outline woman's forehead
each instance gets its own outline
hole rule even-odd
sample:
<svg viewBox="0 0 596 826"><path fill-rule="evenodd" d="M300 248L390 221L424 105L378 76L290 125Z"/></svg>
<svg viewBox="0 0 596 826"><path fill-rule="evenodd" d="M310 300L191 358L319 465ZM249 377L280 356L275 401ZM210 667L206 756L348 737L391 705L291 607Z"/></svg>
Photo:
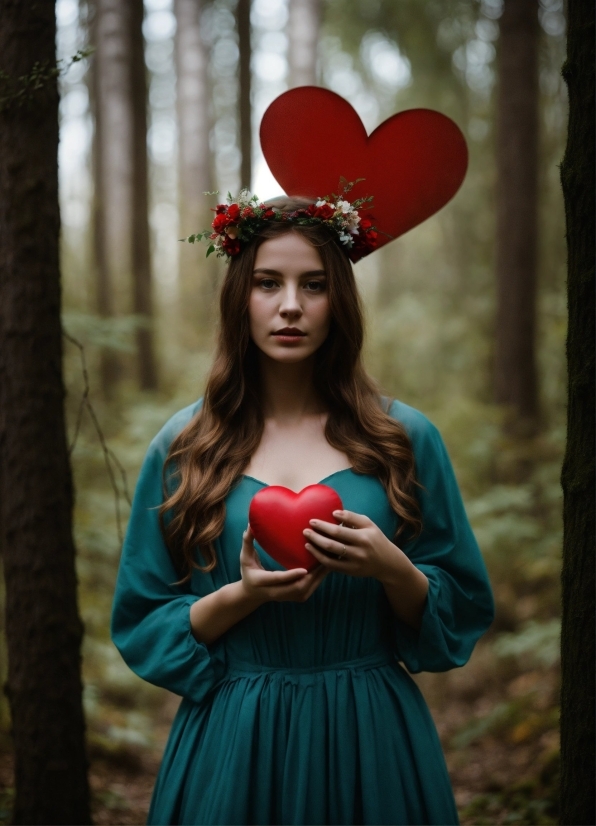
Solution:
<svg viewBox="0 0 596 826"><path fill-rule="evenodd" d="M323 262L316 248L299 234L294 232L288 232L260 243L255 259L254 269L263 268L282 272L286 270L294 271L298 270L305 271L324 270Z"/></svg>

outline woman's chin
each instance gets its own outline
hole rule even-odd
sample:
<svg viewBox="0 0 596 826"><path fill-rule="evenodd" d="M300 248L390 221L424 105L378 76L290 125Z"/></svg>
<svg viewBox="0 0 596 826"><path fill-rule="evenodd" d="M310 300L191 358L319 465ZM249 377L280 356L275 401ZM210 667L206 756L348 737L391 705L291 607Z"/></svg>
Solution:
<svg viewBox="0 0 596 826"><path fill-rule="evenodd" d="M314 355L315 350L312 346L308 346L292 344L287 345L281 344L264 347L259 347L262 353L272 361L280 363L292 364L304 361Z"/></svg>

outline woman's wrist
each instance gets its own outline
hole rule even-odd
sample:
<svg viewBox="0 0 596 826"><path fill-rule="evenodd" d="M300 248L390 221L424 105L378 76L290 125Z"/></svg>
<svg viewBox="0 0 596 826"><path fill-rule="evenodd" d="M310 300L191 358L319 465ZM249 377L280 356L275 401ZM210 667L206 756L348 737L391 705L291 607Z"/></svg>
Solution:
<svg viewBox="0 0 596 826"><path fill-rule="evenodd" d="M227 630L260 606L264 602L246 592L241 579L226 585L206 596L198 599L190 606L190 621L193 634L198 641L208 644L212 643Z"/></svg>
<svg viewBox="0 0 596 826"><path fill-rule="evenodd" d="M245 580L242 578L238 581L230 584L236 587L238 594L237 599L242 603L253 610L259 607L267 601L263 596L257 596L251 588L247 584Z"/></svg>
<svg viewBox="0 0 596 826"><path fill-rule="evenodd" d="M416 569L403 551L388 539L387 540L389 547L383 562L383 566L382 570L377 578L383 585L389 587L398 586L406 580L413 576Z"/></svg>

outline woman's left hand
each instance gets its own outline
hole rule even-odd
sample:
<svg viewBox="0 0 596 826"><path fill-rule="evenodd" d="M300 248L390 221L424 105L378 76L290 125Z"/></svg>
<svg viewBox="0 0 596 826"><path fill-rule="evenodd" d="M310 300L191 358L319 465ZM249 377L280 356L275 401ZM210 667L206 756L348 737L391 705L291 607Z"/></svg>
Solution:
<svg viewBox="0 0 596 826"><path fill-rule="evenodd" d="M333 512L333 516L344 524L340 525L314 519L309 521L311 528L303 531L307 541L305 546L316 559L329 570L341 572L358 577L374 577L382 582L392 580L400 570L406 571L411 565L404 553L385 536L378 526L369 518L364 515L342 510Z"/></svg>

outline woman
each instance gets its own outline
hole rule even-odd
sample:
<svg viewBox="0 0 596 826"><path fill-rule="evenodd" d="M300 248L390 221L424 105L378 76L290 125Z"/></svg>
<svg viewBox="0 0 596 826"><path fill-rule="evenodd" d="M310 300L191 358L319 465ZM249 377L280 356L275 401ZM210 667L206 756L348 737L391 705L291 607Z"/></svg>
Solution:
<svg viewBox="0 0 596 826"><path fill-rule="evenodd" d="M494 615L490 587L440 434L422 414L398 401L388 405L361 366L362 313L345 242L329 218L315 218L317 206L295 201L276 205L268 220L264 212L248 242L237 245L242 209L225 211L211 238L228 244L233 251L221 292L219 344L203 400L177 413L152 442L139 478L118 578L112 626L113 639L129 666L143 678L182 696L153 794L149 822L191 824L306 823L457 824L457 813L438 737L422 696L405 669L439 671L463 665ZM255 544L247 520L251 498L266 485L281 485L296 491L319 481L335 489L344 504L334 523L312 522L304 543L320 564L312 570L285 570Z"/></svg>

